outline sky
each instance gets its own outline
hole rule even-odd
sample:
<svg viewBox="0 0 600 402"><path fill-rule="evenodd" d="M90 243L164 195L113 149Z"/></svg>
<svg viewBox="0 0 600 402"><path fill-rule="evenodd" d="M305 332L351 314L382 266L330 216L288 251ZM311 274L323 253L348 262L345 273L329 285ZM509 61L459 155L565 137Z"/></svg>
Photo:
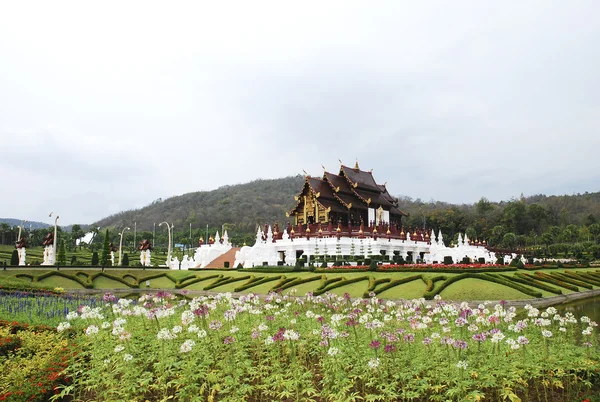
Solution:
<svg viewBox="0 0 600 402"><path fill-rule="evenodd" d="M395 195L457 203L473 203L484 197L496 201L532 194L569 194L600 191L600 23L600 1L524 1L494 2L470 1L326 1L253 1L113 1L91 2L6 1L0 3L0 175L5 179L0 204L0 216L53 223L50 212L60 215L59 224L90 223L120 211L143 207L157 199L251 181L308 173L314 176L339 171L340 162L368 170Z"/></svg>

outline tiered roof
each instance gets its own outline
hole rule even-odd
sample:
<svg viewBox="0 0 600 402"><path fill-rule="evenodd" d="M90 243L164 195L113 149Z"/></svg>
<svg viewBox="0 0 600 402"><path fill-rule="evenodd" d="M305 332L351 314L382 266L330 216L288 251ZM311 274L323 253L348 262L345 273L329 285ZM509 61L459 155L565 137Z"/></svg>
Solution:
<svg viewBox="0 0 600 402"><path fill-rule="evenodd" d="M316 196L316 201L325 208L330 208L331 211L343 213L353 209L364 210L381 207L385 210L390 212L390 216L409 216L398 209L397 204L398 200L390 195L385 185L378 185L371 172L360 170L357 163L354 168L342 165L338 174L325 171L322 178L317 178L307 175L301 192L296 196L297 206L290 212L290 216L297 213L302 203L302 196L307 194L307 191L312 191Z"/></svg>

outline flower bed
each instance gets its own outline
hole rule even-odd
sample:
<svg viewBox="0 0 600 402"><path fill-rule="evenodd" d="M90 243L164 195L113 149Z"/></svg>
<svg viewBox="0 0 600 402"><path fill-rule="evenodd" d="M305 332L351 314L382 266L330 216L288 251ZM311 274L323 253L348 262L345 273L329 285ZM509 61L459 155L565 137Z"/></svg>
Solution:
<svg viewBox="0 0 600 402"><path fill-rule="evenodd" d="M523 400L582 400L598 393L600 386L597 372L599 351L596 323L585 317L578 318L569 313L561 317L553 307L543 312L529 305L519 317L515 308L486 304L472 308L465 304L449 304L439 299L428 305L422 299L397 303L376 298L354 300L333 295L295 297L272 294L262 301L253 294L235 299L228 294L178 301L172 294L142 296L137 302L106 296L108 303L94 308L86 307L70 314L58 327L59 331L75 331L82 354L73 359L66 371L74 377L73 387L64 388L64 394L77 395L78 400L203 400L226 401L253 400L301 400L312 401L361 399L366 400Z"/></svg>

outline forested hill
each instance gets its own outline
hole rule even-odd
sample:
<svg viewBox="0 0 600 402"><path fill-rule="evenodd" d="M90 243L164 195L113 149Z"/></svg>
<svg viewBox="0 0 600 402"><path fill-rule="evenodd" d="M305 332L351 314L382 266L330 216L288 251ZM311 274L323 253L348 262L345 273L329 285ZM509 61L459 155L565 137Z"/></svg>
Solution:
<svg viewBox="0 0 600 402"><path fill-rule="evenodd" d="M212 191L195 192L173 197L163 200L158 200L143 208L114 214L95 223L94 226L120 228L126 226L132 226L133 222L137 222L137 229L152 231L154 223L166 222L174 223L176 231L182 230L192 224L194 228L204 227L208 224L212 228L219 228L225 223L230 230L234 228L239 232L255 232L257 224L261 224L278 222L282 224L286 222L286 215L295 205L294 196L298 194L304 181L303 175L270 180L256 180L248 183L221 187Z"/></svg>
<svg viewBox="0 0 600 402"><path fill-rule="evenodd" d="M175 231L185 232L191 222L194 229L204 228L208 224L211 228L220 228L224 223L230 232L253 234L257 224L274 223L284 224L289 219L284 215L295 206L294 197L301 189L304 178L299 176L270 180L256 180L249 183L221 187L216 190L190 193L155 202L141 209L118 213L95 223L93 226L121 228L137 223L137 231L151 231L154 223L166 221L175 225ZM491 202L483 198L471 204L456 205L439 201L425 201L399 196L399 208L411 215L405 222L405 226L425 226L441 229L445 234L453 235L471 228L478 237L493 238L492 230L496 228L495 237L504 232L531 236L540 235L551 227L573 225L585 227L600 221L600 192L583 194L551 196L537 195L499 202Z"/></svg>

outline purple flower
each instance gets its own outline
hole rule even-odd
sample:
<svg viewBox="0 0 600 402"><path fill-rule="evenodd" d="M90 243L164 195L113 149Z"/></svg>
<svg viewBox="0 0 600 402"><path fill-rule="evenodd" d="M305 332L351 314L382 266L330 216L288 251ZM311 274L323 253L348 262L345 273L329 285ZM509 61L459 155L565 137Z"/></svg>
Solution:
<svg viewBox="0 0 600 402"><path fill-rule="evenodd" d="M373 340L370 344L369 347L372 349L377 349L381 346L381 342L377 340Z"/></svg>
<svg viewBox="0 0 600 402"><path fill-rule="evenodd" d="M281 327L278 331L272 338L272 340L277 342L277 341L281 342L284 341L284 336L283 336L285 332L285 328Z"/></svg>
<svg viewBox="0 0 600 402"><path fill-rule="evenodd" d="M452 345L454 348L459 349L466 349L468 346L466 341L460 340L455 340Z"/></svg>
<svg viewBox="0 0 600 402"><path fill-rule="evenodd" d="M208 315L209 311L209 309L207 305L204 304L200 306L200 307L193 311L194 314L199 317L205 317Z"/></svg>
<svg viewBox="0 0 600 402"><path fill-rule="evenodd" d="M474 341L481 342L485 341L486 337L485 333L484 333L473 334L472 338Z"/></svg>
<svg viewBox="0 0 600 402"><path fill-rule="evenodd" d="M103 300L106 302L113 302L117 300L116 296L110 293L105 293L103 296Z"/></svg>
<svg viewBox="0 0 600 402"><path fill-rule="evenodd" d="M266 320L269 321L274 321L275 317L272 315L268 315L267 317L266 315Z"/></svg>
<svg viewBox="0 0 600 402"><path fill-rule="evenodd" d="M431 338L425 337L422 342L425 346L429 345L434 341Z"/></svg>
<svg viewBox="0 0 600 402"><path fill-rule="evenodd" d="M227 344L231 344L235 342L236 340L235 338L231 336L226 336L228 337L225 337L223 342L227 345Z"/></svg>
<svg viewBox="0 0 600 402"><path fill-rule="evenodd" d="M396 351L397 349L397 347L395 345L391 344L387 344L384 348L384 352L387 353L392 353Z"/></svg>
<svg viewBox="0 0 600 402"><path fill-rule="evenodd" d="M351 327L353 327L359 325L359 323L354 319L352 318L347 321L346 321L345 325Z"/></svg>
<svg viewBox="0 0 600 402"><path fill-rule="evenodd" d="M409 333L405 335L404 336L404 341L408 343L413 343L414 341L414 335L415 334Z"/></svg>

